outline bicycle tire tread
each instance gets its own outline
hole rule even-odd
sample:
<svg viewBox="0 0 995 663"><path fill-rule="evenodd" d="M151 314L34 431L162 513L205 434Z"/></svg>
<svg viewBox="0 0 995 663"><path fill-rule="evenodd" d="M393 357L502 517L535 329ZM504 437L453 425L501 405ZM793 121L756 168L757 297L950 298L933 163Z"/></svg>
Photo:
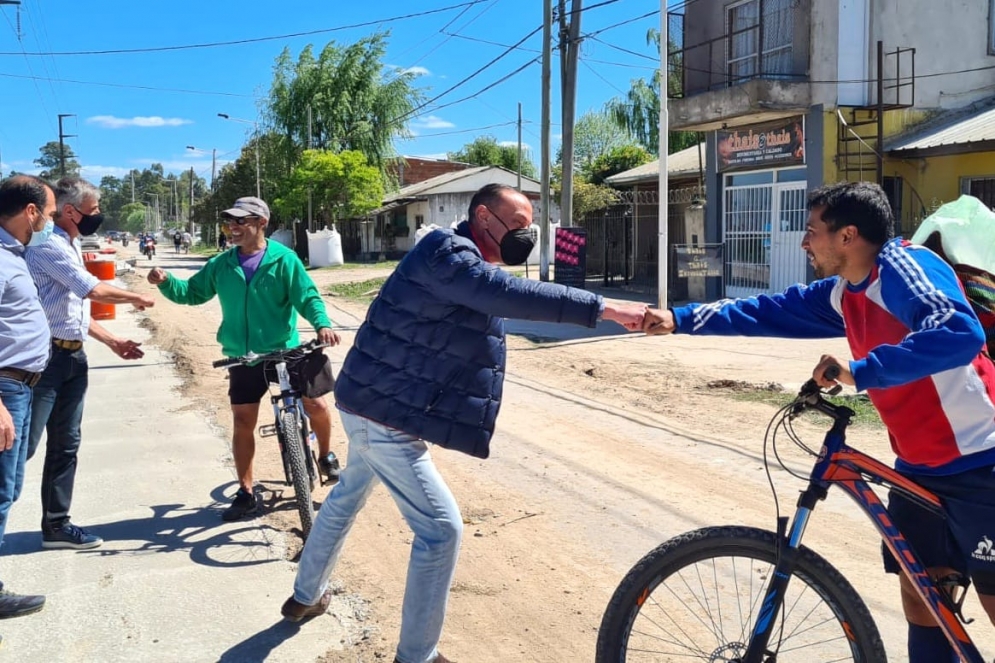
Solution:
<svg viewBox="0 0 995 663"><path fill-rule="evenodd" d="M659 545L637 562L621 581L606 609L599 631L595 663L619 663L625 660L621 653L621 640L637 598L655 578L663 575L667 569L677 570L690 563L716 556L718 552L740 546L746 552L768 553L774 549L775 534L766 530L743 526L713 526L682 533ZM855 639L867 654L858 663L885 663L887 659L883 642L869 610L849 581L823 557L805 546L801 546L794 575L805 577L812 586L819 585L832 597L854 631Z"/></svg>

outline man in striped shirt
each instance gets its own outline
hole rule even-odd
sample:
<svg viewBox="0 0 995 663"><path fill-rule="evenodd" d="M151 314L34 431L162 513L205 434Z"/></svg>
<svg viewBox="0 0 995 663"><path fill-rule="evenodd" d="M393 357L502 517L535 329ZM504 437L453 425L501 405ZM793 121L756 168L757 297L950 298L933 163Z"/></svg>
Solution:
<svg viewBox="0 0 995 663"><path fill-rule="evenodd" d="M957 574L970 575L986 613L995 625L995 556L990 549L995 533L995 367L985 350L985 334L951 267L932 251L892 237L892 208L883 190L876 184L843 182L812 191L807 202L810 214L802 247L820 280L775 294L649 312L643 324L646 332L810 338L847 337L853 359L848 361L823 355L812 375L823 388L836 384L825 376L830 366L839 369L838 381L866 391L887 428L899 471L941 498L946 517L927 511L897 491L890 491L888 512L935 579ZM908 627L909 663L943 663L958 660L942 632L906 577L900 576L901 594ZM898 574L899 565L885 549L885 569Z"/></svg>
<svg viewBox="0 0 995 663"><path fill-rule="evenodd" d="M34 389L28 451L28 458L34 456L44 431L48 431L42 481L42 548L90 549L101 545L103 539L73 524L69 513L75 480L84 401L88 383L88 363L82 344L88 335L104 343L123 359L138 359L144 355L138 343L118 337L90 319L88 300L111 304L131 304L140 309L152 306L154 299L101 282L84 268L79 236L94 234L103 220L99 207L100 192L95 186L79 178L63 178L55 187L57 209L54 234L48 241L27 251L27 263L38 290L52 336L51 360Z"/></svg>

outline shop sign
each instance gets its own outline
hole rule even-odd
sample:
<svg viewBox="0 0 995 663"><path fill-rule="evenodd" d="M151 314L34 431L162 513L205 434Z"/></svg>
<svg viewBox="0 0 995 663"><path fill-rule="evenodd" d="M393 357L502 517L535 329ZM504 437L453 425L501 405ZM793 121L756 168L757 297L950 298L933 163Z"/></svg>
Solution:
<svg viewBox="0 0 995 663"><path fill-rule="evenodd" d="M755 169L805 164L804 144L805 140L804 118L799 116L770 122L735 128L716 130L717 167L719 172L744 169Z"/></svg>

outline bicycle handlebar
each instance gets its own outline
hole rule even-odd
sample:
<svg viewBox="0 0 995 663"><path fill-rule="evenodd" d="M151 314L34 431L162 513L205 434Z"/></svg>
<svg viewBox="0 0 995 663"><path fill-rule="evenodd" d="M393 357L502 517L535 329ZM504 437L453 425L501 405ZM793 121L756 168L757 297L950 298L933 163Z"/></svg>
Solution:
<svg viewBox="0 0 995 663"><path fill-rule="evenodd" d="M280 360L295 354L306 354L314 350L321 348L328 347L328 344L321 343L316 339L293 348L275 351L264 355L256 355L252 353L239 357L231 357L215 361L211 364L215 368L225 368L241 364L246 365L262 362Z"/></svg>
<svg viewBox="0 0 995 663"><path fill-rule="evenodd" d="M800 389L791 412L794 417L807 409L814 409L827 415L836 420L844 417L848 419L853 416L853 410L841 405L836 405L826 400L823 396L828 395L832 396L838 394L841 390L841 386L837 385L824 392L814 379L809 379ZM840 368L834 365L827 368L824 375L827 380L836 380L840 374Z"/></svg>

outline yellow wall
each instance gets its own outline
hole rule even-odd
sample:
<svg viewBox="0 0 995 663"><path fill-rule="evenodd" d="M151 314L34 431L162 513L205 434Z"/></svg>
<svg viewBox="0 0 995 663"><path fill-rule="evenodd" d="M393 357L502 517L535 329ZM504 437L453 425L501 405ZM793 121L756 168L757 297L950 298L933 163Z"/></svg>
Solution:
<svg viewBox="0 0 995 663"><path fill-rule="evenodd" d="M961 193L961 177L995 177L995 152L980 152L958 155L905 159L885 158L884 175L902 177L906 184L903 188L903 207L900 220L907 231L912 219L921 217L920 209L925 206L927 215L941 204L955 200ZM825 113L823 144L824 153L823 174L825 183L838 181L844 178L837 166L839 122L836 111ZM930 113L909 109L885 112L885 136L895 135L929 118ZM873 147L876 141L876 125L867 125L855 129ZM875 179L876 173L872 170L865 173L865 179ZM848 111L844 110L844 118L851 119Z"/></svg>
<svg viewBox="0 0 995 663"><path fill-rule="evenodd" d="M966 154L902 160L892 159L886 160L884 169L885 175L894 175L902 177L916 190L928 212L943 203L955 200L961 194L961 177L972 177L995 176L995 152L979 152ZM911 210L909 200L904 205L906 214ZM914 200L914 206L919 207L919 200Z"/></svg>

